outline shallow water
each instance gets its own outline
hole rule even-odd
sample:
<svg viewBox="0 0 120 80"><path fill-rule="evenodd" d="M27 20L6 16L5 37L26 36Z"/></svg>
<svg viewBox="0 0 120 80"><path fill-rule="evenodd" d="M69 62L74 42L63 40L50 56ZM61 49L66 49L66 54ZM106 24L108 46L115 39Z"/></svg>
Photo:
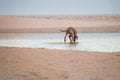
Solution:
<svg viewBox="0 0 120 80"><path fill-rule="evenodd" d="M71 44L70 45L69 40L67 37L67 42L64 43L63 39L65 34L47 34L32 36L22 37L18 37L6 39L0 39L0 46L17 47L35 48L41 48L54 49L71 50L89 51L93 51L106 52L120 52L120 33L81 33L79 34L78 35L79 39L75 44Z"/></svg>

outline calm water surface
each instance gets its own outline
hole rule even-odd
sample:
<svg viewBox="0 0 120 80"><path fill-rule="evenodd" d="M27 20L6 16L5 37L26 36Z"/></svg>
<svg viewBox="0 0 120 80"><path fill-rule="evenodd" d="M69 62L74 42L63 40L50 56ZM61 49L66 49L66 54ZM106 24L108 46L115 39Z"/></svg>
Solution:
<svg viewBox="0 0 120 80"><path fill-rule="evenodd" d="M17 47L35 48L41 48L54 49L71 50L89 51L93 51L106 52L120 52L120 33L80 33L78 34L79 40L77 40L76 44L71 44L70 45L69 40L67 37L67 41L64 43L63 39L65 34L48 34L38 35L22 37L18 37L6 39L0 39L0 46Z"/></svg>

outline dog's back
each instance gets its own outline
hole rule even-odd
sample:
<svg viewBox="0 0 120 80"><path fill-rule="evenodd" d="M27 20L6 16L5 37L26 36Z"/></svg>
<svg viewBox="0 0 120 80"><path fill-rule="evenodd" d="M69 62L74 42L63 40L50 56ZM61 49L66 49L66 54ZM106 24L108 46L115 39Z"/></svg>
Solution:
<svg viewBox="0 0 120 80"><path fill-rule="evenodd" d="M69 34L70 34L74 41L79 38L77 36L77 31L72 27L68 27L67 32Z"/></svg>
<svg viewBox="0 0 120 80"><path fill-rule="evenodd" d="M72 27L68 27L67 30L59 30L62 32L66 32L66 34L64 38L64 41L66 41L66 37L68 33L69 34L69 38L71 42L75 42L76 40L77 39L78 39L77 35L77 31Z"/></svg>

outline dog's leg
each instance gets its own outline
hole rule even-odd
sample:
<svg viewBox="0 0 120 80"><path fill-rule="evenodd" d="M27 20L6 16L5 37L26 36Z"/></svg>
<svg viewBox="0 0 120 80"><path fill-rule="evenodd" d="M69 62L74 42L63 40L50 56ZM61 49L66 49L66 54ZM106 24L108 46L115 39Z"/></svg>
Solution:
<svg viewBox="0 0 120 80"><path fill-rule="evenodd" d="M66 40L67 32L64 38L64 42L66 42Z"/></svg>
<svg viewBox="0 0 120 80"><path fill-rule="evenodd" d="M72 38L70 34L69 37L70 43L72 43Z"/></svg>

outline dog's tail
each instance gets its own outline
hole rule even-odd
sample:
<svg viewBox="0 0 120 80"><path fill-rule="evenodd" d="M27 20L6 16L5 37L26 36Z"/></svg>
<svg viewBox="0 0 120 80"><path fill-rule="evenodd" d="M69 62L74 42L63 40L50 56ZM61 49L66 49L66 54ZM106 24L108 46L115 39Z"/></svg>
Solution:
<svg viewBox="0 0 120 80"><path fill-rule="evenodd" d="M59 30L62 32L66 32L68 30Z"/></svg>

